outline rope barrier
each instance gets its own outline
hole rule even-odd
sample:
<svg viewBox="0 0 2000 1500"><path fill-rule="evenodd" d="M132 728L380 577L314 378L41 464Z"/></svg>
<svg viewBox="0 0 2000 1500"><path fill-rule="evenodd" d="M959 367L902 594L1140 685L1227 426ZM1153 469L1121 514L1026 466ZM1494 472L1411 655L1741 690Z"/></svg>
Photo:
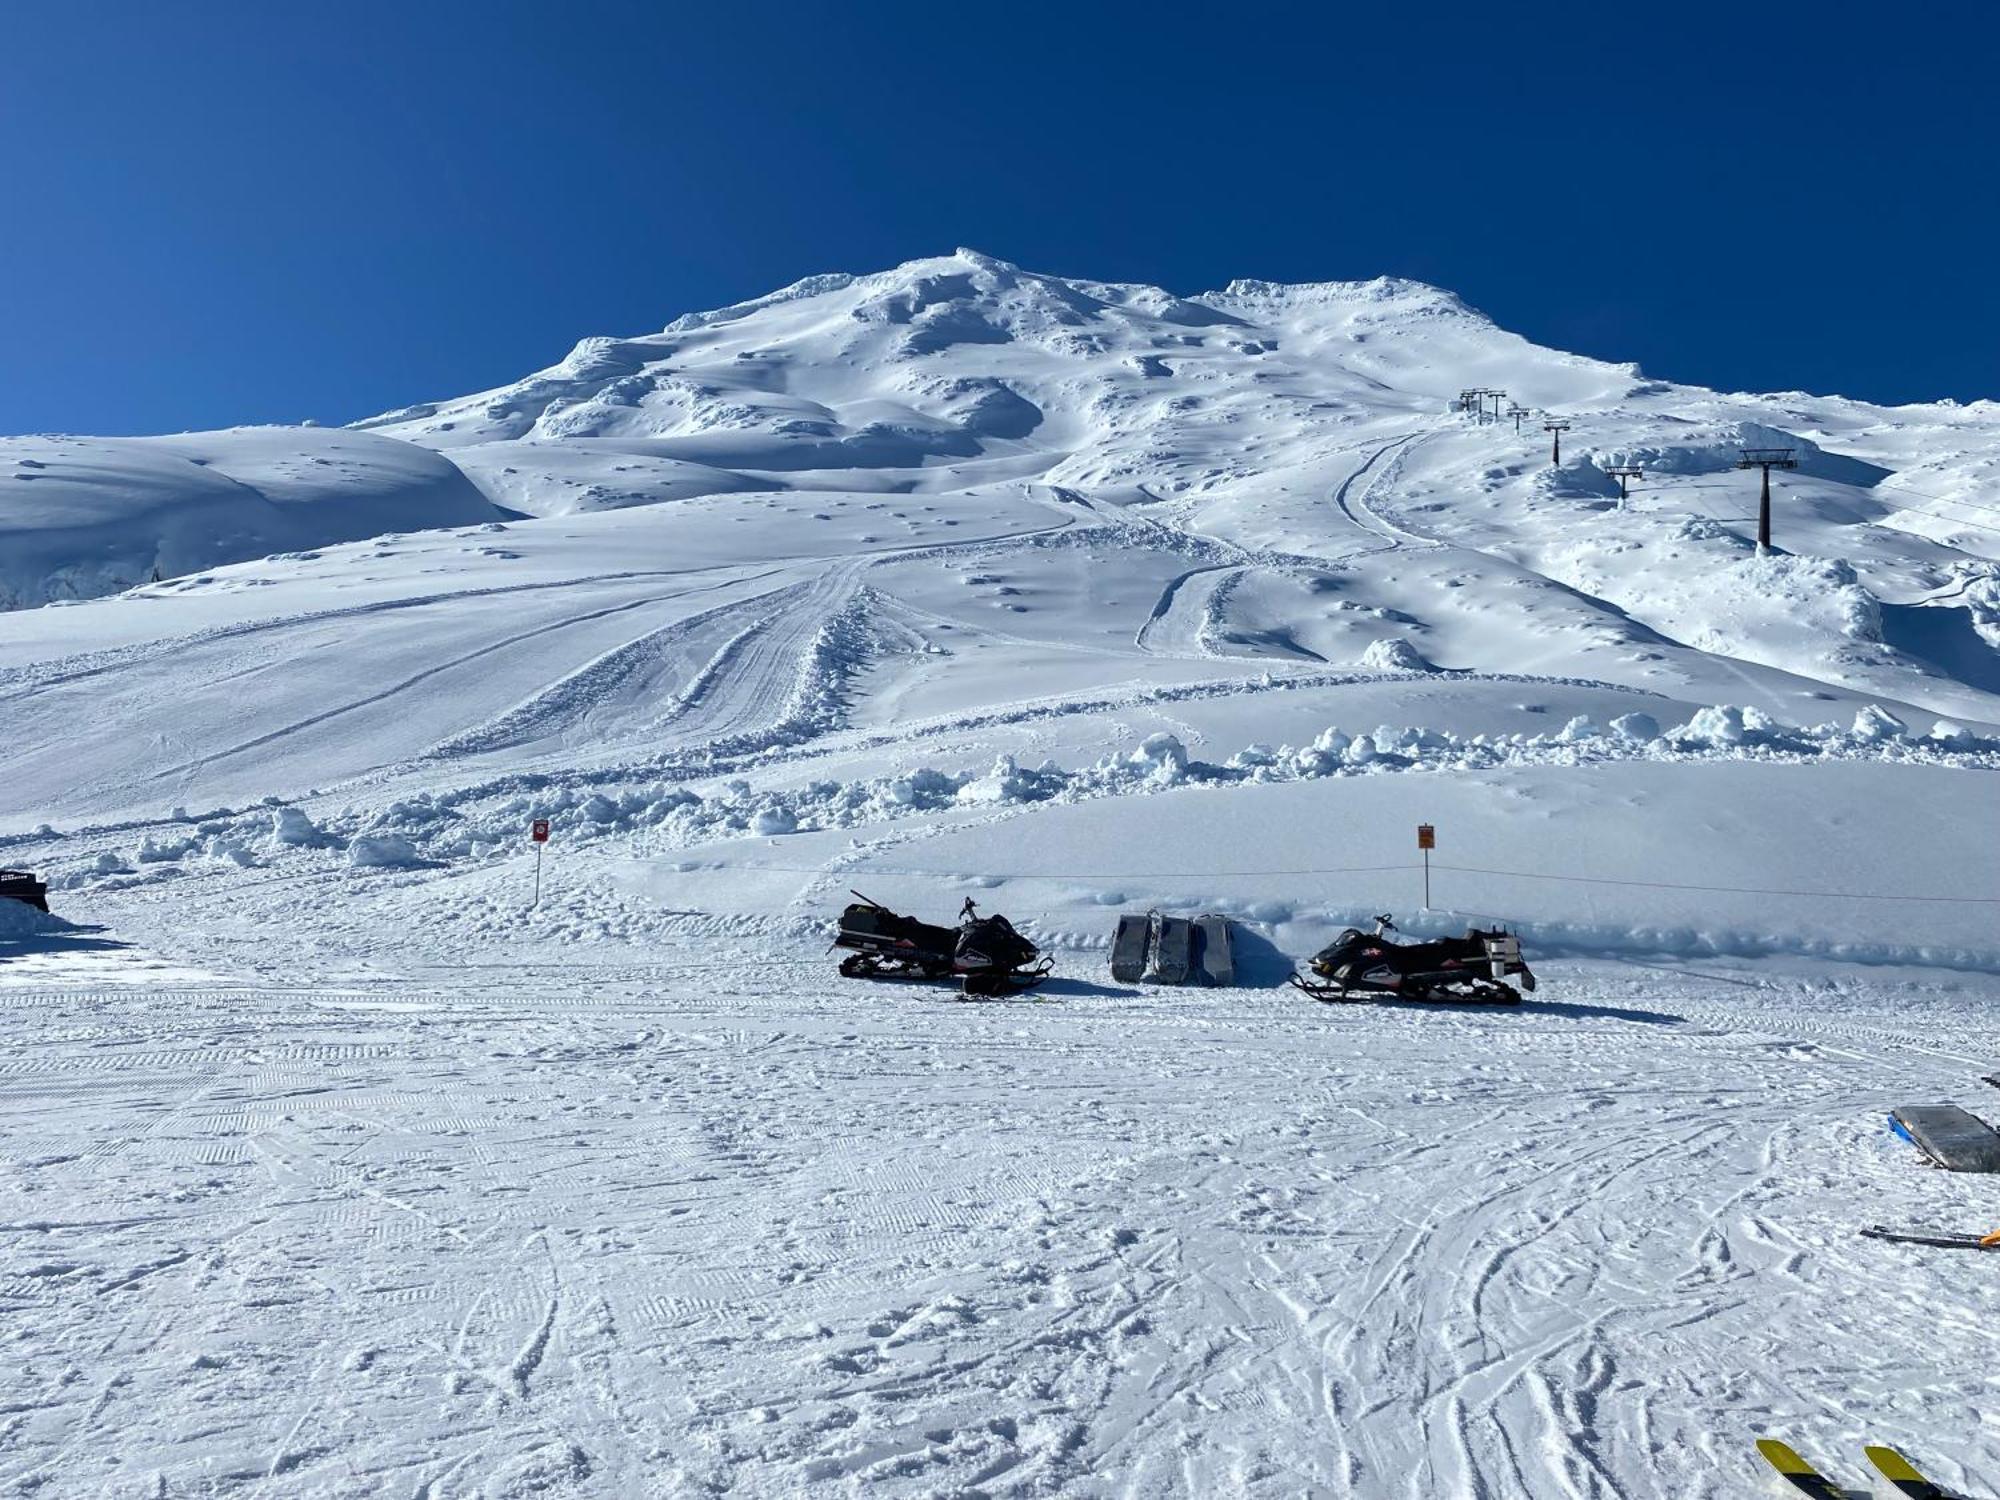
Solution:
<svg viewBox="0 0 2000 1500"><path fill-rule="evenodd" d="M703 861L691 874L703 869L725 869L818 875L830 879L883 875L952 879L1131 880L1143 878L1209 879L1306 876L1336 874L1389 873L1421 868L1411 863L1356 867L1256 870L1138 870L1087 872L1059 871L1039 872L902 868L869 864L845 872L821 866L800 866L764 863L748 864Z"/></svg>
<svg viewBox="0 0 2000 1500"><path fill-rule="evenodd" d="M1503 877L1598 885L1735 894L1748 894L1873 901L1908 901L1942 903L2000 905L2000 897L1973 897L1801 890L1689 884L1632 880L1606 877L1587 877L1435 864L1432 869L1457 873L1472 873Z"/></svg>
<svg viewBox="0 0 2000 1500"><path fill-rule="evenodd" d="M848 879L863 880L877 875L950 880L981 879L1044 881L1085 880L1206 879L1213 880L1414 872L1424 867L1416 862L1379 866L1256 870L1132 870L1112 872L952 870L902 868L870 865L841 871L806 866L704 862L699 868L816 875L831 880ZM1433 871L1613 887L1626 887L1722 894L1745 894L1822 899L1918 902L1944 904L2000 905L2000 896L1989 897L1790 889L1697 884L1585 876L1432 863Z"/></svg>

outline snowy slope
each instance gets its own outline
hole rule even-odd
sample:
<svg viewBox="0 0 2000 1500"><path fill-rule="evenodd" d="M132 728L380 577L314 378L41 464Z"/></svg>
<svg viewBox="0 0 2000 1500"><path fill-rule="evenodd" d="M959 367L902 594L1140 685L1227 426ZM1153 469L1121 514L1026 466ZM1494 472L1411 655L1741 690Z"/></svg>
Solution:
<svg viewBox="0 0 2000 1500"><path fill-rule="evenodd" d="M1986 1266L1856 1240L1868 1219L1990 1228L2000 1204L1981 1180L1922 1173L1879 1126L1892 1104L1978 1096L2000 1040L2000 802L2000 406L1877 408L1831 396L1717 394L1526 343L1437 289L1396 281L1290 287L1247 281L1199 297L1036 274L964 251L870 276L826 276L638 338L596 339L517 384L328 431L263 429L165 439L19 439L0 458L0 581L19 608L0 615L0 863L45 870L66 926L0 927L0 1003L21 1044L0 1076L0 1298L24 1317L0 1426L0 1481L46 1496L1249 1495L1736 1496L1764 1484L1748 1441L1771 1430L1831 1457L1888 1437L1975 1492L2000 1474L1979 1351L2000 1303ZM1324 1009L1277 985L1339 927L1387 909L1417 934L1498 918L1521 932L1545 989L1506 1014ZM979 1008L834 978L825 923L853 888L939 920L968 896L1014 917L1057 956L1036 1000ZM1113 913L1155 907L1235 916L1245 988L1228 994L1113 985L1103 962ZM1796 446L1777 496L1777 550L1759 555L1741 445ZM1555 468L1541 431L1451 410L1465 386L1492 386L1572 424ZM538 906L526 827L553 821ZM1438 825L1429 905L1410 830ZM1610 466L1645 470L1621 503Z"/></svg>
<svg viewBox="0 0 2000 1500"><path fill-rule="evenodd" d="M1264 641L1343 661L1391 633L1434 661L1495 667L1524 650L1609 675L1592 643L1682 644L1888 697L1991 720L1995 680L1982 649L2000 639L2000 517L1988 486L2000 463L2000 408L1939 406L1890 410L1832 398L1731 396L1642 379L1637 370L1535 348L1434 288L1395 281L1291 287L1243 281L1203 298L1042 276L966 251L870 277L820 277L739 307L682 318L651 339L587 339L561 364L510 387L362 424L450 451L499 502L541 515L763 488L953 494L995 480L1044 485L1096 513L1193 532L1262 566L1222 576L1243 610L1303 618L1308 637ZM1781 561L1746 557L1743 519L1752 487L1732 469L1741 447L1795 446L1804 460L1781 500ZM1467 386L1490 386L1575 423L1567 468L1540 465L1538 432L1444 421L1447 400ZM1543 578L1558 586L1527 633L1476 643L1444 602L1475 573L1467 599L1512 602ZM1355 527L1380 557L1334 599L1269 601L1292 554L1335 561L1353 556ZM1326 506L1362 454L1382 454L1376 517ZM1639 502L1612 510L1611 464L1643 466Z"/></svg>

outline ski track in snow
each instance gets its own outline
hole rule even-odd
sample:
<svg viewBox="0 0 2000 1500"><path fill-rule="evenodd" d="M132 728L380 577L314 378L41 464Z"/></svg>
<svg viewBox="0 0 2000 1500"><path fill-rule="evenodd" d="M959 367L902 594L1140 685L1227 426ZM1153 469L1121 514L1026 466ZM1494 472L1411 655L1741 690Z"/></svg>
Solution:
<svg viewBox="0 0 2000 1500"><path fill-rule="evenodd" d="M1367 507L1367 496L1385 477L1375 466L1385 458L1389 458L1391 468L1401 458L1408 445L1422 439L1423 433L1413 433L1395 439L1373 450L1338 487L1334 497L1335 503L1350 523L1363 532L1380 539L1381 545L1350 557L1365 556L1372 552L1393 551L1409 542L1430 546L1439 545L1432 540L1391 525Z"/></svg>
<svg viewBox="0 0 2000 1500"><path fill-rule="evenodd" d="M1990 1291L1974 1266L1864 1242L1825 1197L1834 1154L1890 1201L1920 1195L1856 1100L1955 1086L1965 1063L1933 1055L1930 1021L1888 1024L1865 991L1823 1002L1803 1027L1781 981L1739 998L1727 982L1639 979L1608 966L1564 974L1567 1015L1353 1010L1170 991L969 1008L914 993L890 1005L810 976L723 977L694 1004L614 968L583 994L514 989L6 993L9 1023L28 1044L0 1069L0 1113L15 1171L5 1210L19 1369L49 1376L11 1410L2 1478L45 1495L138 1495L198 1473L221 1493L316 1493L363 1473L436 1496L538 1492L671 1495L723 1484L760 1493L1184 1493L1545 1496L1740 1495L1753 1476L1736 1433L1809 1420L1876 1432L1920 1418L1977 1472L2000 1461L1976 1419ZM1965 1053L1991 1057L2000 1023L1962 1003L1952 1029ZM1857 1299L1890 1262L1905 1288Z"/></svg>

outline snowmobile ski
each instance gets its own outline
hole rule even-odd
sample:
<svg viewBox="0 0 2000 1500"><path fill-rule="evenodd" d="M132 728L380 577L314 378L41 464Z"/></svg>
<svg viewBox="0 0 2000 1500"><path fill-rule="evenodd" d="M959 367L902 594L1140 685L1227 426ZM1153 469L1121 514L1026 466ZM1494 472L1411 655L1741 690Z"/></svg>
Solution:
<svg viewBox="0 0 2000 1500"><path fill-rule="evenodd" d="M1432 986L1420 992L1414 989L1399 992L1385 986L1345 986L1338 983L1316 984L1295 973L1288 978L1289 984L1316 1001L1329 1004L1360 1004L1394 1002L1441 1005L1513 1006L1521 1003L1522 997L1508 986L1487 980L1462 981L1449 986Z"/></svg>
<svg viewBox="0 0 2000 1500"><path fill-rule="evenodd" d="M1984 1235L1960 1234L1923 1230L1901 1230L1881 1225L1871 1225L1859 1231L1862 1236L1894 1243L1902 1243L1939 1248L1983 1250L2000 1250L2000 1230Z"/></svg>
<svg viewBox="0 0 2000 1500"><path fill-rule="evenodd" d="M1769 1438L1759 1438L1755 1444L1759 1452L1773 1468L1797 1489L1816 1500L1848 1500L1847 1492L1837 1486L1784 1442Z"/></svg>
<svg viewBox="0 0 2000 1500"><path fill-rule="evenodd" d="M1119 917L1114 935L1111 958L1111 971L1114 979L1123 983L1138 983L1144 975L1149 944L1150 924L1148 916L1127 914Z"/></svg>
<svg viewBox="0 0 2000 1500"><path fill-rule="evenodd" d="M1005 973L993 972L974 972L965 974L961 980L961 996L968 999L998 998L1024 993L1040 985L1048 976L1053 966L1053 960L1043 959L1039 967L1032 970L1019 970Z"/></svg>
<svg viewBox="0 0 2000 1500"><path fill-rule="evenodd" d="M1865 1447L1864 1452L1876 1469L1903 1495L1915 1500L1960 1500L1952 1492L1926 1478L1897 1450L1888 1446L1871 1444Z"/></svg>

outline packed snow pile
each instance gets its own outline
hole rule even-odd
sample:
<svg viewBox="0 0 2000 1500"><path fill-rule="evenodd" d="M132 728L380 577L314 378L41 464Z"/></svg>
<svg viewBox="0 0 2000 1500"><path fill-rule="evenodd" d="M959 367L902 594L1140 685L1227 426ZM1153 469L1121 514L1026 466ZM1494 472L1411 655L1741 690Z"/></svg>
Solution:
<svg viewBox="0 0 2000 1500"><path fill-rule="evenodd" d="M44 912L19 900L0 898L0 944L7 943L69 930L73 925L57 915Z"/></svg>
<svg viewBox="0 0 2000 1500"><path fill-rule="evenodd" d="M493 520L501 515L450 461L421 447L363 433L305 427L269 427L147 438L3 437L0 447L0 610L91 597L162 579L199 582L205 570L266 555L404 531Z"/></svg>
<svg viewBox="0 0 2000 1500"><path fill-rule="evenodd" d="M422 857L409 839L397 832L358 834L347 846L348 862L356 868L381 869L407 869L422 864Z"/></svg>

